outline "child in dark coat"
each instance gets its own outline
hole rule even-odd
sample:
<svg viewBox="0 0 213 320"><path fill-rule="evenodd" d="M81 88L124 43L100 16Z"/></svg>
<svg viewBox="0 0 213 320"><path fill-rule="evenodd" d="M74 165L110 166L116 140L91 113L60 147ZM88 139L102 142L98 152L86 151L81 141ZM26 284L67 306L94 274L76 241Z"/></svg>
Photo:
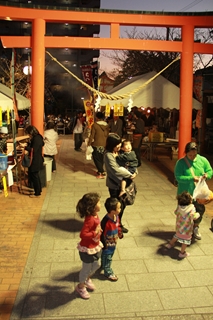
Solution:
<svg viewBox="0 0 213 320"><path fill-rule="evenodd" d="M121 149L119 154L116 158L117 163L121 166L126 168L130 173L134 174L137 170L138 165L138 161L136 155L134 151L132 151L132 146L130 141L126 140L125 140L123 141L122 142ZM126 193L125 188L133 181L130 179L123 179L121 182L121 191L119 195L119 197Z"/></svg>
<svg viewBox="0 0 213 320"><path fill-rule="evenodd" d="M108 213L104 217L101 222L101 227L102 231L101 238L101 242L103 243L104 247L102 251L101 261L101 265L104 271L104 275L111 281L117 281L118 277L114 273L111 267L112 259L115 251L116 245L118 238L123 238L123 234L121 228L119 217L119 215L121 208L121 204L117 198L112 198L106 198L105 207Z"/></svg>

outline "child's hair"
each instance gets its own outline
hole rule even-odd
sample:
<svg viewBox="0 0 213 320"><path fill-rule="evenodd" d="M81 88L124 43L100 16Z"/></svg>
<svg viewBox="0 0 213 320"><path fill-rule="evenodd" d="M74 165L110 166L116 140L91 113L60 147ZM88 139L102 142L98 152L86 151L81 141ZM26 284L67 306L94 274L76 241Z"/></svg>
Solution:
<svg viewBox="0 0 213 320"><path fill-rule="evenodd" d="M189 192L183 191L185 192L183 192L177 196L178 204L182 206L185 206L190 204L191 202L192 204L192 197Z"/></svg>
<svg viewBox="0 0 213 320"><path fill-rule="evenodd" d="M121 148L122 148L128 143L132 144L131 143L130 140L124 139L121 144Z"/></svg>
<svg viewBox="0 0 213 320"><path fill-rule="evenodd" d="M109 213L113 210L116 210L117 206L117 205L119 202L120 201L116 198L115 198L109 197L111 198L107 198L105 202L105 207L108 213Z"/></svg>
<svg viewBox="0 0 213 320"><path fill-rule="evenodd" d="M76 208L77 214L78 212L81 218L82 218L86 216L92 215L98 202L100 199L100 195L97 193L86 193L78 202Z"/></svg>

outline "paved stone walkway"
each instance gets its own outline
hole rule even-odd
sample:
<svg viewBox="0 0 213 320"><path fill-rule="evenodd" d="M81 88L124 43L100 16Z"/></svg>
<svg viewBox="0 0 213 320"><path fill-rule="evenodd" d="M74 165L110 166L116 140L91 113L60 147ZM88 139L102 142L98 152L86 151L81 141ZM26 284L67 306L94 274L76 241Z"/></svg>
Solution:
<svg viewBox="0 0 213 320"><path fill-rule="evenodd" d="M91 293L91 298L86 301L80 298L74 291L76 285L81 264L76 246L83 221L78 216L75 211L76 204L83 194L92 191L98 191L101 195L102 210L99 216L103 217L105 213L104 202L109 195L104 180L97 180L94 175L95 169L92 161L85 160L85 154L73 151L73 142L70 136L64 136L60 148L57 165L57 170L48 186L33 239L10 319L60 320L65 319L122 319L131 320L135 319L152 320L164 319L181 320L213 319L213 234L210 229L210 218L208 213L212 213L213 203L209 204L201 226L202 240L195 242L187 249L191 256L183 260L178 259L179 246L167 251L164 246L167 240L171 238L174 232L175 217L173 213L176 205L176 189L167 178L156 170L148 161L144 161L136 180L138 192L135 204L126 208L124 215L123 222L130 232L123 239L119 241L113 261L113 269L120 279L115 283L109 281L100 273L96 273L93 280L97 288L95 292ZM30 199L29 209L36 215L35 208L39 209L40 203L35 199Z"/></svg>

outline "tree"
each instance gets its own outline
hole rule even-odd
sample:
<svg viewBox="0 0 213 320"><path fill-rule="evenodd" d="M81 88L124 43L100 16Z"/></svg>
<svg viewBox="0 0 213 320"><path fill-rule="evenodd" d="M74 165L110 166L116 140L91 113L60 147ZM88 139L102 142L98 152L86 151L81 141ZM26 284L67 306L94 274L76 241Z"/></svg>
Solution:
<svg viewBox="0 0 213 320"><path fill-rule="evenodd" d="M15 63L14 70L15 68L14 77L14 83L15 91L20 94L24 96L29 97L29 91L30 85L29 81L30 81L29 77L23 73L23 57L20 55L16 55ZM2 56L0 62L0 82L7 86L7 87L11 87L11 60L9 59L5 56ZM45 102L45 106L50 104L54 104L55 103L55 99L50 89L50 78L47 72L45 74L45 96L44 98Z"/></svg>
<svg viewBox="0 0 213 320"><path fill-rule="evenodd" d="M122 50L118 51L114 51L110 54L106 55L117 67L110 74L110 76L115 78L115 86L127 79L133 76L144 74L151 71L156 71L157 73L163 69L179 55L179 53L173 52L149 51ZM181 39L180 35L181 33L180 29L166 28L164 34L162 28L143 28L143 31L138 32L136 27L131 30L126 32L127 38L132 39L162 40L170 40L177 41ZM166 79L179 86L180 78L180 61L177 61L164 71L162 74ZM198 54L194 54L194 70L206 67L213 64L213 56L211 55L206 60L206 55ZM208 29L195 29L195 41L201 41L204 43L212 43L212 30Z"/></svg>

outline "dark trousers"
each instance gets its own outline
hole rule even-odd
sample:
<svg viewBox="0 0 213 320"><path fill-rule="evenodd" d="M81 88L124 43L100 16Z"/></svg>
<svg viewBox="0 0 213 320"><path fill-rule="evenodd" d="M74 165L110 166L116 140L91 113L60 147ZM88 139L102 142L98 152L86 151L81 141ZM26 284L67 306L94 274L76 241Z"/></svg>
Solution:
<svg viewBox="0 0 213 320"><path fill-rule="evenodd" d="M204 212L205 212L205 206L203 204L199 204L197 201L193 201L194 207L195 205L196 213L197 211L200 215L200 217L198 219L194 220L194 224L197 225L199 225L202 220Z"/></svg>
<svg viewBox="0 0 213 320"><path fill-rule="evenodd" d="M104 163L104 154L99 148L95 147L93 147L93 152L92 154L93 160L98 172L101 173L105 172L104 171L104 167L103 169Z"/></svg>
<svg viewBox="0 0 213 320"><path fill-rule="evenodd" d="M40 177L39 176L39 172L31 172L30 167L28 170L28 174L29 182L31 182L33 186L35 193L36 196L39 196L40 195L42 190Z"/></svg>
<svg viewBox="0 0 213 320"><path fill-rule="evenodd" d="M83 140L82 133L74 133L74 140L75 150L79 150L83 142Z"/></svg>
<svg viewBox="0 0 213 320"><path fill-rule="evenodd" d="M122 226L122 219L123 213L125 209L126 206L125 205L121 198L119 196L121 189L109 189L110 197L116 198L120 201L121 205L121 210L119 214L120 223Z"/></svg>
<svg viewBox="0 0 213 320"><path fill-rule="evenodd" d="M53 160L52 163L52 172L56 170L56 166L55 155L48 155L44 154L44 157L48 157L52 159Z"/></svg>
<svg viewBox="0 0 213 320"><path fill-rule="evenodd" d="M138 166L142 165L141 164L141 150L142 138L142 134L135 134L137 135L133 135L133 138L132 149L135 153L138 161Z"/></svg>

